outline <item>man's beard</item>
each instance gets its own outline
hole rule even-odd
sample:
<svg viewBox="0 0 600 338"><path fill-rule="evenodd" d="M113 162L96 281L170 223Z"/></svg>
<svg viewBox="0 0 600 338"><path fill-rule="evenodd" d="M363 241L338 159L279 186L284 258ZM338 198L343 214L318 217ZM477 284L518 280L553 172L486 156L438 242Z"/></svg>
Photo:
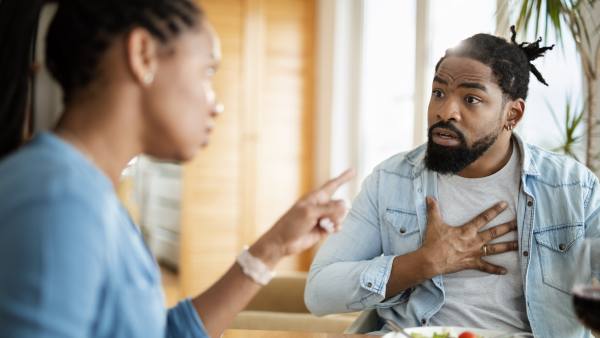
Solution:
<svg viewBox="0 0 600 338"><path fill-rule="evenodd" d="M447 122L440 121L429 128L428 136L427 153L425 159L425 164L428 169L443 174L456 174L478 159L494 144L498 137L501 129L494 131L478 140L470 147L468 147L463 133L458 130L455 126ZM443 146L433 142L432 131L438 127L453 131L457 136L460 142L459 146Z"/></svg>

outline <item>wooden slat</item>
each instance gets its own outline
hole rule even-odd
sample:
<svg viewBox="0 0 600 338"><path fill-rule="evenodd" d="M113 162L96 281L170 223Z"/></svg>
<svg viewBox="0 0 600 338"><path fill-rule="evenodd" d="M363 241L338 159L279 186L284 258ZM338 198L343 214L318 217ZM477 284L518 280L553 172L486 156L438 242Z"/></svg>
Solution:
<svg viewBox="0 0 600 338"><path fill-rule="evenodd" d="M314 15L314 2L301 0L264 0L265 40L265 65L263 76L265 94L262 113L258 158L258 184L257 198L260 202L257 217L258 232L264 231L301 195L308 191L312 186L313 161L311 156L313 147L311 133L313 129L313 93ZM306 260L301 256L286 259L279 266L279 270L297 270L306 271L308 267Z"/></svg>
<svg viewBox="0 0 600 338"><path fill-rule="evenodd" d="M230 266L243 244L249 244L273 224L282 213L303 193L313 186L312 136L313 132L313 82L314 0L201 0L201 5L222 39L223 63L215 80L216 91L227 109L219 119L209 147L201 152L196 159L184 167L183 186L180 273L182 295L192 295L208 287ZM309 257L300 256L287 259L278 268L283 270L307 270Z"/></svg>
<svg viewBox="0 0 600 338"><path fill-rule="evenodd" d="M238 113L241 105L240 99L241 91L242 19L243 15L241 0L202 0L201 4L209 20L219 33L222 42L223 60L215 80L215 89L226 108L226 112L219 117L209 147L201 151L195 159L184 167L183 176L181 230L180 283L182 296L194 295L210 286L227 268L233 262L238 245L237 238L239 195L238 191L240 172L238 143L240 130Z"/></svg>

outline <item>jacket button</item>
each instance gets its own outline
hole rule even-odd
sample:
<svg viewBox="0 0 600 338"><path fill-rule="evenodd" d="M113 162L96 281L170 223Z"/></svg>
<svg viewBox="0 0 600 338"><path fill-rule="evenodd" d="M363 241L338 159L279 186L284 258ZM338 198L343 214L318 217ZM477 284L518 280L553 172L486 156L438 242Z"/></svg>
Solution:
<svg viewBox="0 0 600 338"><path fill-rule="evenodd" d="M405 234L406 232L406 228L401 228L400 231L401 234Z"/></svg>
<svg viewBox="0 0 600 338"><path fill-rule="evenodd" d="M564 243L560 243L562 244L559 244L559 249L560 251L564 251L566 249L566 245Z"/></svg>
<svg viewBox="0 0 600 338"><path fill-rule="evenodd" d="M428 322L427 321L426 319L422 319L421 322L422 325L424 325Z"/></svg>
<svg viewBox="0 0 600 338"><path fill-rule="evenodd" d="M367 285L367 287L371 288L372 287L372 283L370 282L368 282Z"/></svg>
<svg viewBox="0 0 600 338"><path fill-rule="evenodd" d="M527 203L527 204L529 207L533 206L533 201L531 200L530 199Z"/></svg>
<svg viewBox="0 0 600 338"><path fill-rule="evenodd" d="M523 256L527 257L528 255L528 251L523 251Z"/></svg>

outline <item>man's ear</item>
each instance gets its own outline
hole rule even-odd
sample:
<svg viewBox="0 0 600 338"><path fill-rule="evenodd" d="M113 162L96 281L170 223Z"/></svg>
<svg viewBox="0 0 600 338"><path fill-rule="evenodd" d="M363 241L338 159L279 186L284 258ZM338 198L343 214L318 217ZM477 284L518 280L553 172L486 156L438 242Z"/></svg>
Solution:
<svg viewBox="0 0 600 338"><path fill-rule="evenodd" d="M153 83L158 67L158 58L159 42L146 30L142 28L134 28L127 36L126 45L127 63L134 79L143 86L148 87Z"/></svg>
<svg viewBox="0 0 600 338"><path fill-rule="evenodd" d="M525 101L521 98L517 98L519 99L509 101L508 104L507 120L506 124L513 127L512 128L516 127L519 122L520 122L524 115L525 109Z"/></svg>

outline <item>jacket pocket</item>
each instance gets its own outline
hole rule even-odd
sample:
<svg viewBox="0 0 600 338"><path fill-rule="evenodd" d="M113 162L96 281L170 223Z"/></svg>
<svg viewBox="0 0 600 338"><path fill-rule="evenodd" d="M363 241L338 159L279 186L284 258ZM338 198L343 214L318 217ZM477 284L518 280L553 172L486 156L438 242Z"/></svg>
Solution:
<svg viewBox="0 0 600 338"><path fill-rule="evenodd" d="M389 230L388 235L389 244L392 251L392 254L397 255L405 254L417 250L421 245L421 237L416 213L404 210L387 208L385 213L384 220Z"/></svg>
<svg viewBox="0 0 600 338"><path fill-rule="evenodd" d="M584 237L584 228L583 224L573 224L553 227L536 231L534 233L538 251L542 273L543 283L566 293L570 293L572 286L571 272L573 272L577 257L578 248L582 244Z"/></svg>

